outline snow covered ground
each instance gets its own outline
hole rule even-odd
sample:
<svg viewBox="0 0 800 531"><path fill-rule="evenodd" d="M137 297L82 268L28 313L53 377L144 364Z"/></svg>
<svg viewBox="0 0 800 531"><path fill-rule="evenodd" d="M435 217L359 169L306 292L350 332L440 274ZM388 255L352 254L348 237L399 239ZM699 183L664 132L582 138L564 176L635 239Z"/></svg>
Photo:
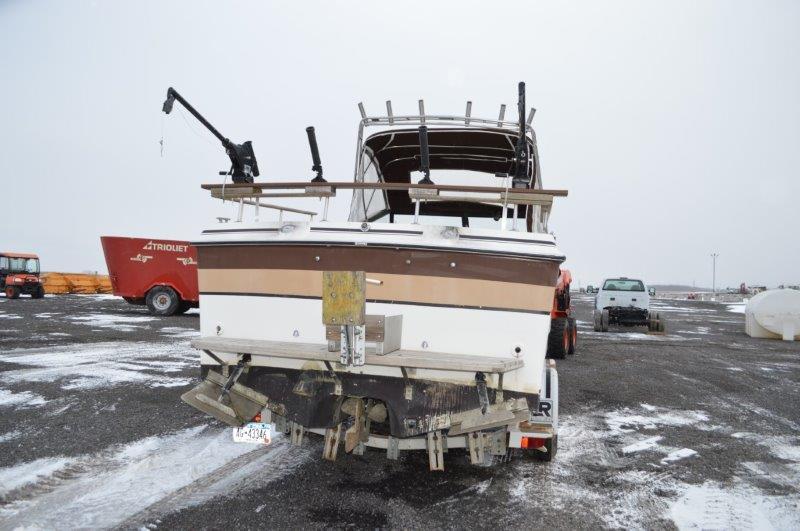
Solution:
<svg viewBox="0 0 800 531"><path fill-rule="evenodd" d="M299 449L278 436L269 448L234 444L229 429L186 406L178 398L197 380L197 354L187 343L197 332L196 316L156 319L115 299L61 299L34 301L2 310L20 318L0 321L0 530L24 528L179 528L264 527L268 528L391 527L438 528L491 522L498 527L611 528L655 529L800 529L800 346L783 342L759 342L742 334L743 318L721 305L669 303L670 332L663 337L625 328L602 334L591 331L590 301L578 301L579 354L559 362L561 409L558 455L547 465L518 458L491 468L471 467L463 450L447 453L444 473L430 474L424 454L408 455L393 463L377 450L358 457L342 453L335 463L320 460L322 438L312 437Z"/></svg>

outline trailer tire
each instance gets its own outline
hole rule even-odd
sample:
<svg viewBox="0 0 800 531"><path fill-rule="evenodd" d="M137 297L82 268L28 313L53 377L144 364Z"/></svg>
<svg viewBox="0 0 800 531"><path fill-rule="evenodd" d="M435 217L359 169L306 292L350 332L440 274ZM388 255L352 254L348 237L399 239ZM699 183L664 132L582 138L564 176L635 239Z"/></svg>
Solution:
<svg viewBox="0 0 800 531"><path fill-rule="evenodd" d="M162 316L169 316L175 314L181 303L180 297L173 289L167 286L155 286L147 293L146 300L147 307L152 314Z"/></svg>
<svg viewBox="0 0 800 531"><path fill-rule="evenodd" d="M596 310L595 310L593 314L594 328L594 332L598 332L602 331L601 317L601 313Z"/></svg>
<svg viewBox="0 0 800 531"><path fill-rule="evenodd" d="M43 286L39 285L34 291L31 295L33 299L41 299L45 296L45 291Z"/></svg>
<svg viewBox="0 0 800 531"><path fill-rule="evenodd" d="M10 299L15 299L19 298L20 294L20 290L18 287L14 286L7 286L5 289L5 293L7 298Z"/></svg>
<svg viewBox="0 0 800 531"><path fill-rule="evenodd" d="M666 324L664 318L659 314L661 313L657 313L656 324L657 322L657 327L656 331L661 333L665 333L666 331Z"/></svg>
<svg viewBox="0 0 800 531"><path fill-rule="evenodd" d="M608 309L603 309L601 315L601 331L604 332L608 332L609 328L609 322L610 318Z"/></svg>
<svg viewBox="0 0 800 531"><path fill-rule="evenodd" d="M570 336L568 320L564 318L551 319L551 326L548 338L547 357L554 359L564 359L570 347Z"/></svg>
<svg viewBox="0 0 800 531"><path fill-rule="evenodd" d="M569 347L568 354L574 355L576 351L577 341L577 329L576 320L573 318L568 318L570 339L570 343Z"/></svg>
<svg viewBox="0 0 800 531"><path fill-rule="evenodd" d="M558 436L556 433L552 438L546 439L545 444L546 452L534 451L532 455L536 461L548 462L552 461L556 454L558 445L557 444Z"/></svg>

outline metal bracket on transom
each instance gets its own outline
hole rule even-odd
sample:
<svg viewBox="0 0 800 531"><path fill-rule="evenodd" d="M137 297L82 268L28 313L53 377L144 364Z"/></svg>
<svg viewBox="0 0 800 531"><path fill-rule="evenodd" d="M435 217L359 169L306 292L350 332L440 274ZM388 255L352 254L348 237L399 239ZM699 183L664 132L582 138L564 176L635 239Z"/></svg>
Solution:
<svg viewBox="0 0 800 531"><path fill-rule="evenodd" d="M404 398L410 401L413 397L413 387L409 378L406 367L400 367L404 382Z"/></svg>
<svg viewBox="0 0 800 531"><path fill-rule="evenodd" d="M334 395L338 396L342 396L343 392L342 382L336 374L331 365L329 361L325 360L324 363L331 377L334 381Z"/></svg>
<svg viewBox="0 0 800 531"><path fill-rule="evenodd" d="M474 465L479 464L483 464L485 460L483 434L483 432L479 431L475 431L467 434L470 458L470 462Z"/></svg>
<svg viewBox="0 0 800 531"><path fill-rule="evenodd" d="M305 428L301 425L295 422L290 422L291 438L291 444L297 446L301 446L303 443Z"/></svg>
<svg viewBox="0 0 800 531"><path fill-rule="evenodd" d="M504 399L503 386L503 381L504 373L498 373L498 386L496 390L495 401L496 404L502 403Z"/></svg>
<svg viewBox="0 0 800 531"><path fill-rule="evenodd" d="M330 461L335 461L337 456L339 444L341 439L341 433L342 425L338 424L335 428L326 428L324 439L325 442L323 452L323 458Z"/></svg>
<svg viewBox="0 0 800 531"><path fill-rule="evenodd" d="M429 468L432 472L437 470L442 471L444 470L444 463L443 461L444 457L442 432L439 430L427 433L427 446L429 457Z"/></svg>
<svg viewBox="0 0 800 531"><path fill-rule="evenodd" d="M387 442L387 459L394 460L399 459L399 439L388 435Z"/></svg>

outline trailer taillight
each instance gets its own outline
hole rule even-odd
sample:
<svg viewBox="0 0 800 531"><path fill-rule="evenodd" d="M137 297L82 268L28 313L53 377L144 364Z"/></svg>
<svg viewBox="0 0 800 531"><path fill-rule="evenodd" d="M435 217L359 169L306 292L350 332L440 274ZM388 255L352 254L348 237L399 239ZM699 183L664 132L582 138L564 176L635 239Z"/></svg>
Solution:
<svg viewBox="0 0 800 531"><path fill-rule="evenodd" d="M540 448L545 446L545 439L541 438L533 437L521 437L521 449L533 449Z"/></svg>
<svg viewBox="0 0 800 531"><path fill-rule="evenodd" d="M261 413L258 413L253 417L252 422L261 422Z"/></svg>

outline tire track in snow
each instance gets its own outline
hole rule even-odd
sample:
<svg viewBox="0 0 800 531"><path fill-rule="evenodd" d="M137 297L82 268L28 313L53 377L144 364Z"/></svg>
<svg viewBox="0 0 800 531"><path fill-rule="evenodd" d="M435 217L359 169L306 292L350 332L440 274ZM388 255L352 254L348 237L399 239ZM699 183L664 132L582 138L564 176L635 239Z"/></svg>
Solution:
<svg viewBox="0 0 800 531"><path fill-rule="evenodd" d="M33 473L27 478L18 478L31 467L26 463L0 471L8 477L16 477L24 486L7 493L0 508L0 529L32 528L59 529L67 522L74 528L107 528L117 526L135 517L148 518L272 480L305 461L309 453L289 446L285 440L278 439L268 448L233 443L228 429L205 426L198 426L163 436L149 437L126 445L111 447L97 454L76 458L44 475Z"/></svg>
<svg viewBox="0 0 800 531"><path fill-rule="evenodd" d="M259 487L279 478L307 460L309 456L308 450L291 446L286 439L274 440L269 447L260 447L224 465L200 478L196 481L176 491L125 520L117 526L121 528L142 528L161 515L201 503L217 496L225 496Z"/></svg>

